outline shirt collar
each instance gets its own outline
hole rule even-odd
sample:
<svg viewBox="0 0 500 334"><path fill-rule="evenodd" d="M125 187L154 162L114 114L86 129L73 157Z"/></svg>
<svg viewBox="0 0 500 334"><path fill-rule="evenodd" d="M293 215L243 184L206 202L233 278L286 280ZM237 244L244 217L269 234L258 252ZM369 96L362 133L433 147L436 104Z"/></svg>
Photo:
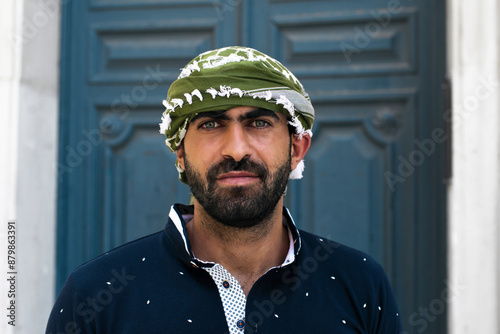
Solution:
<svg viewBox="0 0 500 334"><path fill-rule="evenodd" d="M194 265L193 261L200 262L193 255L187 234L186 228L186 224L192 216L194 211L194 207L180 204L174 204L171 208L169 215L169 223L166 228L166 233L177 246L178 250L183 252L183 257L188 256L192 264ZM290 239L290 247L285 260L281 266L285 266L295 261L295 256L299 253L301 246L301 240L299 231L296 226L290 213L286 207L283 207L283 213L284 221L287 225Z"/></svg>

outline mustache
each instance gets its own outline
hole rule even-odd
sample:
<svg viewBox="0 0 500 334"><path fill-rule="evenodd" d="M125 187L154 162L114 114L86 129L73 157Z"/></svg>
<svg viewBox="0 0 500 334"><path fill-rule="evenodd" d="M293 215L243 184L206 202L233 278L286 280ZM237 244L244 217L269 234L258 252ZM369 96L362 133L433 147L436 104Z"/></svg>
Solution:
<svg viewBox="0 0 500 334"><path fill-rule="evenodd" d="M256 175L261 179L269 173L265 165L261 163L253 161L249 158L244 158L238 162L233 159L226 159L210 167L207 174L207 178L209 182L215 182L219 175L233 171L243 171L252 173Z"/></svg>

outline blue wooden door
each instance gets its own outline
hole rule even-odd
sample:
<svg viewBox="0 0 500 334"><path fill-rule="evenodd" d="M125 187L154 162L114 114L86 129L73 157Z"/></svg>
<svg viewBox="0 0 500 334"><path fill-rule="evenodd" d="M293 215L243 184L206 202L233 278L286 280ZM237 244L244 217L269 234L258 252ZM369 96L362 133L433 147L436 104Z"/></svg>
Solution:
<svg viewBox="0 0 500 334"><path fill-rule="evenodd" d="M406 330L410 333L421 332L425 325L426 333L445 333L445 308L432 315L432 321L420 314L445 288L446 249L444 168L446 132L442 117L443 107L441 85L444 79L444 1L353 0L333 1L210 0L188 1L164 0L91 0L69 2L63 5L60 152L59 160L58 255L58 288L71 270L81 263L125 242L162 229L172 203L189 201L189 190L177 180L173 154L166 148L158 127L168 86L191 58L206 50L229 45L244 45L256 48L280 60L300 78L311 97L317 113L312 146L307 156L304 180L290 182L286 201L300 227L368 252L383 264L394 286Z"/></svg>

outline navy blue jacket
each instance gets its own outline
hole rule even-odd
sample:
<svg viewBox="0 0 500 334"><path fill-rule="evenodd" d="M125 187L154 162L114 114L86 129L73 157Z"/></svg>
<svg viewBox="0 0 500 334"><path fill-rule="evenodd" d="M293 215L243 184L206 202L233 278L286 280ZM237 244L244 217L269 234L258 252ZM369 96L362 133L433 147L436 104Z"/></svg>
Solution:
<svg viewBox="0 0 500 334"><path fill-rule="evenodd" d="M228 333L228 328L218 290L210 275L200 267L204 265L191 256L189 242L174 224L175 219L185 235L185 224L181 215L192 213L192 206L174 205L169 220L164 230L121 246L78 267L68 278L57 299L49 319L46 333L148 333ZM293 263L269 271L254 284L247 298L245 333L367 333L396 334L402 331L397 307L390 285L381 266L365 254L334 242L296 229L285 208L284 212L293 234L296 258Z"/></svg>

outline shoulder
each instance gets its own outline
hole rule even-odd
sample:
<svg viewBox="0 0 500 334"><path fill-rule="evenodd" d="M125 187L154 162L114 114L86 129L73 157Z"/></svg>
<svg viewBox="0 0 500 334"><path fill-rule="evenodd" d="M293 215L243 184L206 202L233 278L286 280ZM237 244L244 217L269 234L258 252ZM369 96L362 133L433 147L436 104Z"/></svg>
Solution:
<svg viewBox="0 0 500 334"><path fill-rule="evenodd" d="M375 259L363 252L341 244L337 242L302 231L300 231L301 237L301 250L297 258L298 266L305 272L310 274L309 280L316 286L321 287L322 298L326 300L325 304L332 308L337 308L338 312L353 315L348 322L353 323L361 323L363 328L378 328L377 333L398 333L401 328L398 309L391 285L383 268Z"/></svg>
<svg viewBox="0 0 500 334"><path fill-rule="evenodd" d="M359 250L347 246L332 240L322 237L300 230L301 240L301 244L300 259L304 266L308 263L318 262L318 266L332 274L336 278L343 278L352 282L366 283L367 280L372 281L376 284L386 280L385 272L381 265L373 258L369 255Z"/></svg>
<svg viewBox="0 0 500 334"><path fill-rule="evenodd" d="M91 286L93 282L108 282L120 281L124 284L127 279L132 279L136 273L143 273L154 264L165 259L166 252L164 244L163 231L161 231L127 243L111 250L91 260L84 263L75 269L70 276L76 289Z"/></svg>

